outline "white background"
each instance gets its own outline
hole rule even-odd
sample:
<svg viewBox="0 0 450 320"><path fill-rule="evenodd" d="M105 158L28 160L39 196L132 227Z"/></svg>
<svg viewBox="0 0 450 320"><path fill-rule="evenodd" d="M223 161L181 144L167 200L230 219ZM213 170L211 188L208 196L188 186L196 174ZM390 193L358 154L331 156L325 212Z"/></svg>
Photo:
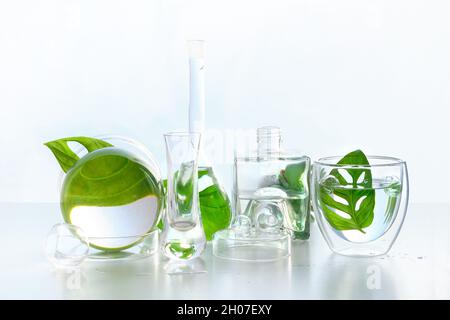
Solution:
<svg viewBox="0 0 450 320"><path fill-rule="evenodd" d="M410 170L411 202L448 202L449 165L450 157L448 120L450 112L450 2L430 0L219 0L192 1L184 0L40 0L0 0L0 201L25 202L58 202L57 178L60 171L52 155L41 143L66 136L114 133L132 137L144 142L163 164L164 160L162 133L187 126L188 74L185 39L196 38L207 39L207 127L225 132L249 129L268 124L282 126L287 147L300 149L313 158L344 153L359 148L370 154L397 156L407 161Z"/></svg>

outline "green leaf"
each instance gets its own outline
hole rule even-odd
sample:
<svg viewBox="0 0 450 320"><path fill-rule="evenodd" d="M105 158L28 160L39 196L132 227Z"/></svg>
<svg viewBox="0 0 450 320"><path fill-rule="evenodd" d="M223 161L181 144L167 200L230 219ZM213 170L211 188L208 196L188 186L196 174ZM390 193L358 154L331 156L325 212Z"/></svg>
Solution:
<svg viewBox="0 0 450 320"><path fill-rule="evenodd" d="M228 196L219 183L211 167L199 167L199 185L206 185L208 186L199 192L200 212L201 210L202 223L207 241L212 240L214 233L220 230L225 229L230 226L232 215L230 202Z"/></svg>
<svg viewBox="0 0 450 320"><path fill-rule="evenodd" d="M56 158L61 167L64 172L68 172L75 164L79 159L75 152L72 151L68 145L68 142L76 142L82 145L86 148L88 152L107 147L111 147L112 145L102 140L88 137L69 137L48 142L44 144L50 149Z"/></svg>
<svg viewBox="0 0 450 320"><path fill-rule="evenodd" d="M212 240L213 234L218 231L227 228L231 221L231 211L229 199L226 194L216 183L199 192L200 207L202 218L202 222L207 240Z"/></svg>
<svg viewBox="0 0 450 320"><path fill-rule="evenodd" d="M336 178L336 182L330 177L320 184L320 200L322 209L327 220L331 226L338 230L358 230L365 233L363 229L368 227L372 224L374 216L375 198L375 191L372 187L372 175L370 169L351 168L343 169L336 168L330 172L330 176ZM337 165L369 165L368 159L361 150L357 150L348 154L339 161ZM352 181L348 181L340 170L345 170L349 175ZM340 198L343 201L336 201Z"/></svg>
<svg viewBox="0 0 450 320"><path fill-rule="evenodd" d="M190 216L192 212L193 198L194 185L192 175L194 175L192 163L183 163L180 167L179 171L175 172L173 179L174 189L176 200L177 209L180 215L185 215ZM184 177L190 177L187 179Z"/></svg>
<svg viewBox="0 0 450 320"><path fill-rule="evenodd" d="M212 240L213 234L218 231L227 228L231 221L232 215L230 202L226 192L222 189L210 168L199 168L198 175L199 179L211 179L214 183L199 192L199 199L202 222L206 238L208 241ZM159 230L163 230L164 226L162 219L158 225ZM166 188L167 186L167 179L163 183Z"/></svg>
<svg viewBox="0 0 450 320"><path fill-rule="evenodd" d="M198 179L200 179L204 176L209 174L209 170L206 168L202 168L204 167L200 168L199 167L198 175Z"/></svg>
<svg viewBox="0 0 450 320"><path fill-rule="evenodd" d="M121 149L113 148L101 150L96 153L90 153L81 158L72 169L67 174L64 183L62 197L62 203L66 211L75 206L115 206L124 205L135 201L150 195L157 197L158 199L162 198L162 193L160 184L146 167L134 159L133 155Z"/></svg>
<svg viewBox="0 0 450 320"><path fill-rule="evenodd" d="M297 191L303 191L304 187L302 180L302 176L304 175L306 167L306 161L290 164L286 166L285 170L282 170L279 177L280 183L284 188Z"/></svg>
<svg viewBox="0 0 450 320"><path fill-rule="evenodd" d="M307 177L308 170L307 165L308 161L302 161L287 165L285 169L281 171L278 178L280 187L288 193L299 194L300 193L308 192ZM309 207L309 198L305 199L293 199L289 201L294 211L294 225L296 229L294 232L294 239L309 239L309 233L310 216Z"/></svg>
<svg viewBox="0 0 450 320"><path fill-rule="evenodd" d="M170 242L166 247L172 254L176 256L180 259L188 259L194 255L195 253L195 247L194 245L190 245L186 243L178 242Z"/></svg>

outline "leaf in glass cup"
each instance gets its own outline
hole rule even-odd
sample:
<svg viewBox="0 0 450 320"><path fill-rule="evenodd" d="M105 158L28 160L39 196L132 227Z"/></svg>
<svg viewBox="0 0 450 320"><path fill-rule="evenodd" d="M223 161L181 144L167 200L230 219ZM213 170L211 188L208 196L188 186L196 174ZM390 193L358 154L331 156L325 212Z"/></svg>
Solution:
<svg viewBox="0 0 450 320"><path fill-rule="evenodd" d="M375 198L375 191L372 186L372 175L370 169L352 168L340 169L336 168L330 171L329 176L320 183L319 197L324 215L331 226L337 230L358 230L363 233L366 233L363 229L369 227L372 223L374 218ZM368 159L361 150L356 150L343 157L338 163L338 165L369 165Z"/></svg>

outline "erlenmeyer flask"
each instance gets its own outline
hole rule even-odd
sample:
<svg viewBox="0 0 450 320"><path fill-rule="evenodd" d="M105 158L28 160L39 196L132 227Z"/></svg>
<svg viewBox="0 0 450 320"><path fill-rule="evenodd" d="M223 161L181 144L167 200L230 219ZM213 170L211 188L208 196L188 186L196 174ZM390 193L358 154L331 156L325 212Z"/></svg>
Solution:
<svg viewBox="0 0 450 320"><path fill-rule="evenodd" d="M207 240L212 240L212 236L216 231L224 229L228 227L232 218L230 201L224 189L219 182L215 174L210 161L209 162L203 148L200 148L198 173L199 183L199 194L200 208L202 216L204 229ZM205 42L201 40L193 40L188 41L189 57L190 79L189 112L189 130L192 132L200 132L203 136L205 124L205 82L204 78L205 72L205 65L204 52Z"/></svg>

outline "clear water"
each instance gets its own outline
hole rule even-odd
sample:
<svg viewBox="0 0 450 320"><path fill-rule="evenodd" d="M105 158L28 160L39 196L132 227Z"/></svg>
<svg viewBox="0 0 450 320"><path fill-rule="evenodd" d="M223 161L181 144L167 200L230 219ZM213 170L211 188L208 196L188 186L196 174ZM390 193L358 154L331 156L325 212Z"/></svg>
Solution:
<svg viewBox="0 0 450 320"><path fill-rule="evenodd" d="M206 246L206 241L212 239L212 235L217 231L228 227L231 217L231 212L227 195L219 185L210 167L200 167L198 170L199 207L201 216L201 221L193 218L191 214L193 210L197 210L193 206L193 195L188 192L184 193L184 190L188 190L193 188L186 188L192 179L192 169L185 165L181 173L178 178L179 182L177 189L178 193L176 196L179 213L182 209L187 209L185 213L180 215L176 221L172 221L169 228L165 228L162 237L162 249L165 256L177 260L190 260L200 256ZM189 202L189 206L184 204Z"/></svg>
<svg viewBox="0 0 450 320"><path fill-rule="evenodd" d="M384 235L393 223L397 214L400 203L400 198L401 184L398 178L389 177L383 180L375 179L372 182L373 189L375 193L375 201L373 221L369 226L361 230L337 230L332 228L339 237L352 242L361 243L372 241L377 239ZM355 191L360 190L368 190L363 188L353 188L350 186L342 186L338 185L334 186L324 179L320 182L320 187L327 191L329 194L335 201L347 204L345 200L335 195L333 192L340 189L351 190ZM329 207L327 208L344 218L350 218L348 213ZM358 203L357 201L356 209L358 209Z"/></svg>
<svg viewBox="0 0 450 320"><path fill-rule="evenodd" d="M193 259L201 255L206 245L206 240L202 225L201 224L185 223L173 223L170 228L166 228L162 236L162 249L164 254L168 257L180 260L184 260Z"/></svg>
<svg viewBox="0 0 450 320"><path fill-rule="evenodd" d="M238 202L237 207L239 213L249 217L255 227L263 231L270 231L284 227L293 232L296 230L304 230L305 220L305 215L300 214L308 204L307 198L307 194L298 192L288 192L280 188L272 187L266 187L253 191L244 191L235 196Z"/></svg>

